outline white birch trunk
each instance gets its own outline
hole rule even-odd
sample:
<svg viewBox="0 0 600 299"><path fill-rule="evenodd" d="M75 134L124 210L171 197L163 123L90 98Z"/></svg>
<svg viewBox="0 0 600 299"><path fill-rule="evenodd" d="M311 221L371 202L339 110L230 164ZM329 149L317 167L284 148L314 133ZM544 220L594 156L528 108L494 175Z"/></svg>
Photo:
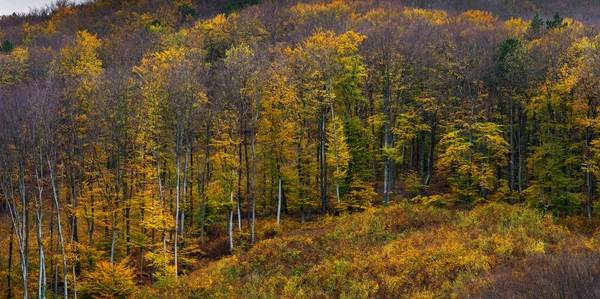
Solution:
<svg viewBox="0 0 600 299"><path fill-rule="evenodd" d="M56 185L56 181L55 168L54 170L55 163L51 162L50 157L47 158L50 172L50 177L52 189L53 197L56 209L57 223L58 235L61 252L63 267L63 278L64 298L68 299L68 290L67 269L67 265L65 247L61 221L60 206L58 198L58 191Z"/></svg>

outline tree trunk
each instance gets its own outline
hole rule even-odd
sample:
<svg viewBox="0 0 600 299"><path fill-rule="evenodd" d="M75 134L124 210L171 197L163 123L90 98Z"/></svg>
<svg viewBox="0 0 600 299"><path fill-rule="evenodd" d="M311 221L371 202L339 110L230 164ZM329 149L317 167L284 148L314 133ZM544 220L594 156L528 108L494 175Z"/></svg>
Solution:
<svg viewBox="0 0 600 299"><path fill-rule="evenodd" d="M93 190L93 186L90 182L89 189L90 193L91 215L88 225L89 229L88 235L89 241L89 247L92 248L94 243L93 240L93 235L95 228L95 198L92 191ZM92 268L92 261L90 261L90 268Z"/></svg>
<svg viewBox="0 0 600 299"><path fill-rule="evenodd" d="M524 129L523 130L525 123L524 116L522 112L522 107L523 106L519 105L518 110L518 146L518 166L517 185L519 194L521 194L523 187L522 183L523 169L522 167L523 163L523 157L524 153L523 149L524 141L526 133Z"/></svg>
<svg viewBox="0 0 600 299"><path fill-rule="evenodd" d="M436 123L435 117L432 117L431 124L430 136L429 145L428 167L428 172L427 177L425 181L425 185L429 185L433 172L433 160L434 156L435 136L436 127L437 121Z"/></svg>
<svg viewBox="0 0 600 299"><path fill-rule="evenodd" d="M233 242L233 227L232 229L233 223L233 208L229 210L230 211L228 227L229 240L230 244L230 249L232 252L234 247ZM233 189L230 193L230 201L233 207L234 202L233 198L234 194L234 193Z"/></svg>
<svg viewBox="0 0 600 299"><path fill-rule="evenodd" d="M588 218L588 222L589 226L593 226L592 215L592 205L594 189L593 186L593 176L592 172L588 170L585 174L587 189L587 197L586 210ZM588 127L586 130L586 154L589 154L589 148L591 141L593 137L591 131Z"/></svg>
<svg viewBox="0 0 600 299"><path fill-rule="evenodd" d="M55 163L54 161L50 162L55 158L55 152L52 153L53 158L47 157L50 173L50 179L52 188L52 192L56 210L56 215L58 234L58 238L60 246L62 258L63 266L63 276L64 298L67 299L68 298L68 294L67 265L65 247L62 229L60 210L60 206L58 198L58 192L56 184Z"/></svg>
<svg viewBox="0 0 600 299"><path fill-rule="evenodd" d="M7 298L9 299L13 298L11 279L12 265L13 247L15 228L13 223L11 222L9 241L8 265L7 276Z"/></svg>
<svg viewBox="0 0 600 299"><path fill-rule="evenodd" d="M45 298L46 284L47 286L46 277L46 271L44 250L42 230L43 212L43 171L44 173L43 166L44 162L43 160L43 156L41 152L42 148L40 145L39 160L35 159L35 169L36 179L38 190L38 198L36 203L37 207L36 212L36 226L39 257L38 286L38 298Z"/></svg>
<svg viewBox="0 0 600 299"><path fill-rule="evenodd" d="M144 265L144 251L145 247L144 243L139 242L141 243L139 247L140 251L139 258L139 272L140 277L142 277ZM146 228L143 224L145 221L145 204L146 203L142 202L140 207L141 225L141 235L143 236L147 236L146 233ZM154 240L152 240L153 244Z"/></svg>
<svg viewBox="0 0 600 299"><path fill-rule="evenodd" d="M281 205L282 205L282 183L281 174L279 174L278 183L278 197L277 216L277 225L280 225Z"/></svg>
<svg viewBox="0 0 600 299"><path fill-rule="evenodd" d="M156 231L154 227L151 230L151 248L150 250L154 255L155 251L155 233ZM152 282L154 282L155 274L155 267L153 262L152 264L150 274L150 278Z"/></svg>
<svg viewBox="0 0 600 299"><path fill-rule="evenodd" d="M328 73L327 78L328 76L327 94L329 102L330 107L333 126L333 136L334 138L333 143L336 169L335 170L338 177L340 173L339 166L339 160L337 131L337 127L335 115L335 111L333 103L332 95L331 94L332 84L330 75ZM340 200L340 196L339 185L338 179L340 178L335 177L336 199L339 204Z"/></svg>
<svg viewBox="0 0 600 299"><path fill-rule="evenodd" d="M29 273L28 260L28 243L29 239L28 226L28 211L27 213L28 198L26 192L27 188L26 187L24 169L24 161L21 153L17 153L18 173L18 181L17 183L20 194L21 202L21 222L19 225L19 214L15 198L12 196L13 209L12 218L18 233L17 237L20 253L20 261L23 285L24 289L24 297L28 298L28 277ZM5 190L4 194L6 194Z"/></svg>
<svg viewBox="0 0 600 299"><path fill-rule="evenodd" d="M592 216L592 211L593 191L593 179L592 181L593 176L591 172L588 171L586 174L587 189L588 197L586 206L588 219L588 223L591 227L593 225Z"/></svg>
<svg viewBox="0 0 600 299"><path fill-rule="evenodd" d="M242 165L242 144L241 141L238 147L238 159L237 180L237 213L238 227L238 231L241 232L242 231L241 208L241 193Z"/></svg>
<svg viewBox="0 0 600 299"><path fill-rule="evenodd" d="M377 143L375 129L375 124L372 122L370 127L371 131L372 138L370 146L371 154L371 160L372 182L375 190L377 190L378 185L377 176L377 157L376 153ZM368 90L369 108L369 117L371 117L375 114L374 109L375 111L375 106L373 98L373 93L370 87Z"/></svg>
<svg viewBox="0 0 600 299"><path fill-rule="evenodd" d="M326 113L324 108L323 108L321 128L321 142L320 147L321 153L320 157L321 165L321 192L322 212L325 213L327 208L327 165L325 149L326 122Z"/></svg>
<svg viewBox="0 0 600 299"><path fill-rule="evenodd" d="M190 156L190 150L189 143L187 147L186 145L186 155L184 168L183 179L183 191L181 195L182 197L182 211L180 212L181 216L180 231L180 236L182 239L184 235L185 221L185 214L186 198L187 190L188 172L188 168ZM183 244L182 242L181 247L183 250Z"/></svg>
<svg viewBox="0 0 600 299"><path fill-rule="evenodd" d="M203 245L205 241L205 218L206 196L205 187L206 187L208 176L209 159L210 151L209 145L210 139L210 124L207 124L206 130L205 151L204 163L203 167L201 185L200 190L201 188L201 196L202 196L200 204L201 205L199 209L200 210L201 226L201 241Z"/></svg>
<svg viewBox="0 0 600 299"><path fill-rule="evenodd" d="M384 204L387 207L389 204L390 197L389 194L389 159L386 158L384 162L384 173L383 177L384 181L383 184ZM387 124L386 127L384 138L384 148L386 148L387 150L388 144L388 139Z"/></svg>
<svg viewBox="0 0 600 299"><path fill-rule="evenodd" d="M159 189L159 199L161 206L161 211L162 227L161 238L163 246L163 255L164 267L168 266L167 265L167 261L166 254L167 250L166 237L166 231L167 227L166 220L167 209L164 198L163 191L161 175L160 164L160 156L157 151L154 153L157 165L157 178Z"/></svg>
<svg viewBox="0 0 600 299"><path fill-rule="evenodd" d="M509 187L511 191L516 189L515 186L515 175L516 155L516 151L514 125L514 101L512 95L509 100L509 122L510 120L509 129L510 132L509 137L509 142L511 159L509 160L508 171L508 179Z"/></svg>
<svg viewBox="0 0 600 299"><path fill-rule="evenodd" d="M116 234L117 236L116 220L117 216L115 214L114 210L111 214L111 230L112 234L111 239L110 261L110 265L112 266L114 265L116 245ZM118 202L118 197L117 200Z"/></svg>
<svg viewBox="0 0 600 299"><path fill-rule="evenodd" d="M250 196L251 194L251 203L252 207L251 220L251 243L255 243L255 231L256 197L256 186L257 164L257 159L255 139L256 139L256 129L257 121L259 113L259 102L257 96L256 103L256 107L254 119L251 136L251 141L252 159L252 170L251 191Z"/></svg>
<svg viewBox="0 0 600 299"><path fill-rule="evenodd" d="M247 208L246 206L247 218L247 227L251 227L252 223L250 222L252 221L251 196L250 191L251 193L250 171L248 141L245 133L244 136L244 156L245 162L246 190L246 202Z"/></svg>
<svg viewBox="0 0 600 299"><path fill-rule="evenodd" d="M182 140L183 138L181 130L178 130L177 134L176 147L176 198L175 221L174 243L173 247L174 251L174 273L176 280L178 277L178 253L179 221L180 206L181 192L180 186L181 172L181 160Z"/></svg>
<svg viewBox="0 0 600 299"><path fill-rule="evenodd" d="M42 229L42 191L40 188L39 195L40 199L38 208L36 212L36 218L37 238L39 254L39 265L38 288L38 298L45 298L46 284L47 286L46 279L46 274L45 259L43 242Z"/></svg>

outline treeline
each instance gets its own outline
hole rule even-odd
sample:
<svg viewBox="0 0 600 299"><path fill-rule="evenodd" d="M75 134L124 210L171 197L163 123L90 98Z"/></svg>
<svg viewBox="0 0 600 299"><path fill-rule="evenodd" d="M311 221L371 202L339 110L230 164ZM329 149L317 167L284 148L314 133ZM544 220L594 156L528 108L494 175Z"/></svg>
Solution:
<svg viewBox="0 0 600 299"><path fill-rule="evenodd" d="M482 201L523 202L557 215L586 215L591 224L597 205L600 152L598 112L600 67L598 53L600 38L597 29L562 17L500 20L486 11L469 11L456 15L375 1L292 3L269 2L199 21L198 5L190 1L99 1L82 6L61 5L42 21L2 27L0 39L5 40L0 55L0 177L5 243L0 265L3 289L10 295L55 293L65 297L76 295L79 280L84 280L80 292L90 294L95 269L125 268L123 276L169 281L187 270L201 254L200 245L226 235L230 250L256 242L256 219L273 217L279 225L282 214L305 222L314 213L345 213L405 198L442 205L457 204L469 206Z"/></svg>

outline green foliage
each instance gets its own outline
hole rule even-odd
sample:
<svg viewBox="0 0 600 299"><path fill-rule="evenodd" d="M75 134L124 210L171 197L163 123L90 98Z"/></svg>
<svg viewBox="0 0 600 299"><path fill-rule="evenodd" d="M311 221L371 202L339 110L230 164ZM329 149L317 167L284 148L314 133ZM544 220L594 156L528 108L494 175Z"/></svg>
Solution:
<svg viewBox="0 0 600 299"><path fill-rule="evenodd" d="M560 17L558 12L556 12L553 17L553 19L549 20L546 21L546 25L548 29L563 28L568 26L568 24L563 22L564 19Z"/></svg>
<svg viewBox="0 0 600 299"><path fill-rule="evenodd" d="M533 32L533 33L538 34L542 27L544 23L542 19L540 17L538 13L536 13L536 14L531 22L530 27Z"/></svg>
<svg viewBox="0 0 600 299"><path fill-rule="evenodd" d="M497 69L497 72L505 72L509 69L504 65L509 55L513 55L517 49L517 48L521 46L521 42L517 39L513 38L509 38L501 43L498 48L498 52L495 57Z"/></svg>
<svg viewBox="0 0 600 299"><path fill-rule="evenodd" d="M526 53L522 41L514 38L509 38L500 44L494 56L495 63L492 76L488 78L487 82L492 90L499 94L518 92L520 95L527 86L527 82L523 77L527 76Z"/></svg>
<svg viewBox="0 0 600 299"><path fill-rule="evenodd" d="M251 5L255 5L260 3L260 0L228 0L226 7L226 12L231 13L237 11L247 6Z"/></svg>
<svg viewBox="0 0 600 299"><path fill-rule="evenodd" d="M453 130L443 136L440 142L443 152L437 162L437 167L441 172L449 175L448 181L454 192L459 199L470 203L480 197L486 198L486 191L496 189L498 181L495 172L506 164L508 151L508 143L503 139L501 127L494 123L488 122L486 123L476 123L471 126L467 126L460 130Z"/></svg>
<svg viewBox="0 0 600 299"><path fill-rule="evenodd" d="M7 53L11 52L13 48L13 44L8 40L6 40L1 44L0 45L0 53Z"/></svg>
<svg viewBox="0 0 600 299"><path fill-rule="evenodd" d="M347 142L350 156L348 177L358 176L357 177L364 181L368 181L372 180L373 173L372 172L372 154L369 149L371 142L373 136L367 126L361 122L360 117L352 116L346 123L345 130L347 137Z"/></svg>
<svg viewBox="0 0 600 299"><path fill-rule="evenodd" d="M155 44L158 44L161 36L165 33L169 31L168 27L164 26L162 21L158 19L154 19L150 21L144 26L145 31L153 38Z"/></svg>
<svg viewBox="0 0 600 299"><path fill-rule="evenodd" d="M195 8L186 3L184 3L178 7L178 12L182 20L186 20L191 18L195 18L197 16L197 12Z"/></svg>
<svg viewBox="0 0 600 299"><path fill-rule="evenodd" d="M570 176L567 170L571 167L577 167L580 162L579 157L573 155L573 150L576 145L566 139L553 136L544 136L552 138L539 146L533 148L533 152L528 161L532 174L531 184L524 192L524 197L531 205L546 211L559 215L570 215L581 211L581 206L579 203L577 191L582 185L581 178ZM548 127L554 128L554 130L562 130L567 129L561 124L548 123Z"/></svg>
<svg viewBox="0 0 600 299"><path fill-rule="evenodd" d="M328 126L327 131L327 160L331 161L333 172L333 181L337 184L344 184L346 179L350 160L351 159L344 126L340 118L336 117Z"/></svg>
<svg viewBox="0 0 600 299"><path fill-rule="evenodd" d="M160 26L163 24L159 21L161 20L155 19L154 18L150 24L152 26Z"/></svg>
<svg viewBox="0 0 600 299"><path fill-rule="evenodd" d="M377 195L372 185L362 180L355 175L351 179L344 199L343 204L348 210L353 211L360 211L370 207Z"/></svg>

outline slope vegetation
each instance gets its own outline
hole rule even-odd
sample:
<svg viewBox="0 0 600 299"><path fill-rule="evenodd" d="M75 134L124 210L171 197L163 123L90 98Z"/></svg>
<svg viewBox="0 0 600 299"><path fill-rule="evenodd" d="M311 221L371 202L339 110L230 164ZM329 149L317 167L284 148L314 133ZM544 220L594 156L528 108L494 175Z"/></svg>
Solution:
<svg viewBox="0 0 600 299"><path fill-rule="evenodd" d="M401 203L385 209L379 208L340 217L326 217L318 222L259 243L251 249L203 266L174 288L172 284L156 284L154 289L146 289L141 295L150 296L231 298L328 298L405 297L409 298L478 297L500 298L505 295L532 294L537 286L532 283L525 287L518 274L548 279L546 286L576 278L582 282L600 278L599 267L589 262L598 258L598 241L570 231L550 218L526 207L492 203L479 206L470 211L452 210ZM561 275L553 275L557 263L566 267L579 266L581 271L574 273L563 270ZM560 296L549 287L546 294ZM584 282L572 288L590 287Z"/></svg>

